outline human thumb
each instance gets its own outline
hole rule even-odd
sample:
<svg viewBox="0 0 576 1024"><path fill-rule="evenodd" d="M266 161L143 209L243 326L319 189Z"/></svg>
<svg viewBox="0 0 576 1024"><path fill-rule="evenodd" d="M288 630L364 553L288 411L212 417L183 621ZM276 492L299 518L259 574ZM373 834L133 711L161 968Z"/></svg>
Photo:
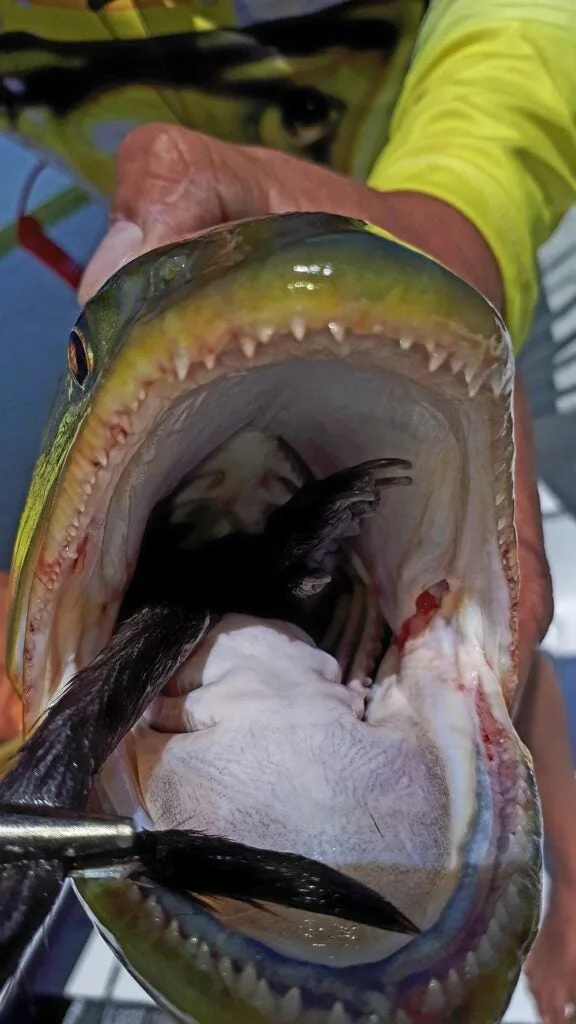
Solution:
<svg viewBox="0 0 576 1024"><path fill-rule="evenodd" d="M184 238L226 221L252 215L259 202L254 192L254 172L246 164L251 161L243 148L221 142L174 125L150 124L136 129L127 136L118 152L115 185L111 209L110 228L86 268L78 290L79 301L84 304L121 267L143 253L180 238Z"/></svg>

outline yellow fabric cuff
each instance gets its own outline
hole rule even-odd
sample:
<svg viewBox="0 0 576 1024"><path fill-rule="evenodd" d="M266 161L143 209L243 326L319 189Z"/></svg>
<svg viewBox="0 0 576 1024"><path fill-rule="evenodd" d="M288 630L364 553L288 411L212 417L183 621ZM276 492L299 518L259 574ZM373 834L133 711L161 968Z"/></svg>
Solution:
<svg viewBox="0 0 576 1024"><path fill-rule="evenodd" d="M520 347L529 329L538 292L537 251L576 199L576 0L541 0L536 4L521 0L442 0L433 4L421 31L412 65L392 120L390 141L370 172L369 185L381 191L413 191L434 196L459 210L476 226L493 250L503 277L506 319L516 350Z"/></svg>

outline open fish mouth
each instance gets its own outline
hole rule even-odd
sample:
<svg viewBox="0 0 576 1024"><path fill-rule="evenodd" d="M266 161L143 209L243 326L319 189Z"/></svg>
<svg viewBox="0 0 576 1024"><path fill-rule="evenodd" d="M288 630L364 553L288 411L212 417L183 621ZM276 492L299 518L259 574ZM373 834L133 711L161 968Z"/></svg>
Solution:
<svg viewBox="0 0 576 1024"><path fill-rule="evenodd" d="M223 899L192 903L157 886L144 891L128 879L81 879L77 888L106 937L153 996L183 1020L235 1022L492 1022L502 1018L538 921L540 883L540 821L530 759L515 733L517 567L513 516L512 357L500 318L480 295L436 263L347 219L321 215L289 215L235 226L149 254L122 270L87 307L70 338L70 372L34 479L16 547L10 670L21 683L29 726L68 678L106 644L115 627L153 510L163 510L191 547L228 530L260 530L268 512L291 497L309 473L320 478L366 460L388 456L411 461L412 487L385 489L378 509L345 550L337 599L313 638L288 625L227 616L118 750L101 775L102 796L120 813L137 812L157 827L193 827L266 848L287 849L330 863L377 889L423 930L417 937L393 935L297 911L245 907ZM240 665L247 648L276 685L246 700L232 687L214 703L207 679L220 654ZM325 658L321 688L307 687L309 660Z"/></svg>

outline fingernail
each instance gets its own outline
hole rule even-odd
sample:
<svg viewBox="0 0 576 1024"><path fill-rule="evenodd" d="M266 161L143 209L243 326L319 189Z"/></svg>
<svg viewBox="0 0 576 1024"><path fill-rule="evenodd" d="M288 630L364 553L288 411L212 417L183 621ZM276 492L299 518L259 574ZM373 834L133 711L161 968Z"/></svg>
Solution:
<svg viewBox="0 0 576 1024"><path fill-rule="evenodd" d="M105 236L85 270L78 289L78 299L81 304L85 304L116 271L140 253L143 240L143 232L137 224L124 220L118 220L111 227Z"/></svg>

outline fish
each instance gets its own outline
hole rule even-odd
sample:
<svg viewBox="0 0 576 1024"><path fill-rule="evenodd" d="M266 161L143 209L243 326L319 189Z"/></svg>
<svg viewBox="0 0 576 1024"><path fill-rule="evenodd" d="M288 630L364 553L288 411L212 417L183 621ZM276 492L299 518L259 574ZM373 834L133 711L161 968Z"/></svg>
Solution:
<svg viewBox="0 0 576 1024"><path fill-rule="evenodd" d="M385 457L307 484L269 517L261 534L230 533L192 552L183 574L175 573L175 559L183 557L179 544L149 545L140 558L143 569L132 582L138 596L131 615L123 617L111 640L86 668L80 670L44 716L0 785L0 986L10 977L23 950L52 907L66 875L136 861L135 874L179 892L224 896L251 903L276 903L410 935L419 931L405 916L375 891L327 867L295 854L253 848L218 836L181 829L135 831L130 819L84 817L93 781L126 732L134 727L153 698L158 696L225 612L275 614L317 620L320 594L329 589L337 566L340 535L345 536L351 525L373 512L384 488L412 483L410 475L385 475L392 468L410 469L408 462ZM256 577L249 588L237 586L248 570ZM230 576L218 576L224 565L230 568Z"/></svg>
<svg viewBox="0 0 576 1024"><path fill-rule="evenodd" d="M152 886L153 908L129 878L77 878L74 889L107 941L153 998L179 1020L239 1024L285 1021L306 1024L494 1023L502 1019L537 929L541 894L541 815L530 755L513 726L521 692L518 676L518 567L514 521L512 405L514 370L511 342L501 317L483 296L440 264L359 221L323 214L286 214L227 226L146 254L121 269L85 307L68 339L68 364L24 508L13 556L7 670L22 698L25 729L29 732L69 680L106 647L135 594L133 584L162 530L172 530L182 553L175 574L206 544L235 532L259 533L310 477L320 480L391 453L411 464L411 487L393 487L350 538L325 592L321 566L307 596L315 610L300 623L226 611L106 761L96 782L102 808L159 830L189 827L260 848L286 850L325 863L384 895L420 929L420 935L398 935L288 907L269 912L218 896L199 905L159 884Z"/></svg>

